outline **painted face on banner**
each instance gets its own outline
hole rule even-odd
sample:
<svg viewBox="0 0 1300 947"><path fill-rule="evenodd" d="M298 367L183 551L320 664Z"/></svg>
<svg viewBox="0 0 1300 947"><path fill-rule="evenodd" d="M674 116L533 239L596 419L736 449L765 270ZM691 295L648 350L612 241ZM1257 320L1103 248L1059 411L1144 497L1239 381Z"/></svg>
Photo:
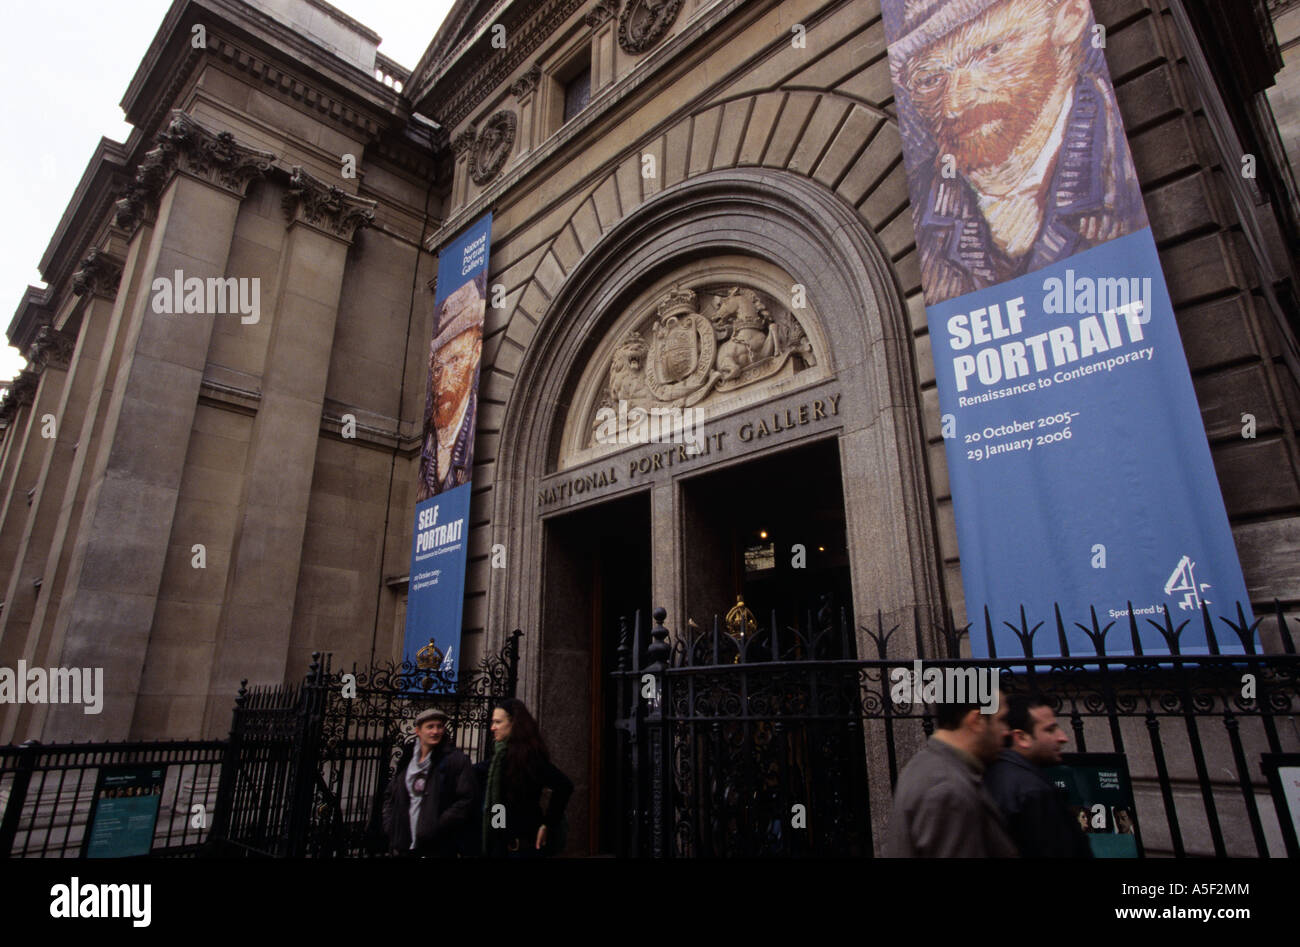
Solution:
<svg viewBox="0 0 1300 947"><path fill-rule="evenodd" d="M1007 162L1024 141L1054 94L1075 81L1080 53L1078 47L1080 32L1073 28L1081 10L1084 22L1087 16L1087 0L1063 0L1055 4L1042 0L1005 0L981 16L941 38L915 55L907 66L904 81L918 113L928 125L939 146L939 154L953 154L959 170L965 173L996 167Z"/></svg>
<svg viewBox="0 0 1300 947"><path fill-rule="evenodd" d="M434 421L441 431L454 422L461 407L469 395L481 348L481 335L478 326L461 333L444 345L435 353L433 373L434 388L437 393L434 408Z"/></svg>

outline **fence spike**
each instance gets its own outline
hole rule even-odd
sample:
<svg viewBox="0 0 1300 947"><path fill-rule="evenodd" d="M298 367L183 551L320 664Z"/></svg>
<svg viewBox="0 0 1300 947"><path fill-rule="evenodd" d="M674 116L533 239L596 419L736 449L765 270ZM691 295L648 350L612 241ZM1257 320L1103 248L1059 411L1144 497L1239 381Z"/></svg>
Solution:
<svg viewBox="0 0 1300 947"><path fill-rule="evenodd" d="M1220 655L1220 648L1213 629L1213 622L1207 603L1202 598L1201 607L1203 620L1207 643L1211 655L1216 656Z"/></svg>
<svg viewBox="0 0 1300 947"><path fill-rule="evenodd" d="M1127 603L1130 626L1131 641L1133 646L1135 656L1142 656L1143 654L1138 625L1136 617L1133 611L1133 604L1130 599Z"/></svg>
<svg viewBox="0 0 1300 947"><path fill-rule="evenodd" d="M1054 602L1054 612L1056 620L1060 653L1062 657L1070 657L1069 647L1059 606L1059 602Z"/></svg>
<svg viewBox="0 0 1300 947"><path fill-rule="evenodd" d="M1295 643L1287 626L1285 614L1279 600L1276 597L1274 601L1277 618L1277 625L1283 649L1286 654L1292 655L1296 653Z"/></svg>
<svg viewBox="0 0 1300 947"><path fill-rule="evenodd" d="M995 659L997 656L996 648L988 606L986 604L983 608L986 628L986 637L990 659Z"/></svg>

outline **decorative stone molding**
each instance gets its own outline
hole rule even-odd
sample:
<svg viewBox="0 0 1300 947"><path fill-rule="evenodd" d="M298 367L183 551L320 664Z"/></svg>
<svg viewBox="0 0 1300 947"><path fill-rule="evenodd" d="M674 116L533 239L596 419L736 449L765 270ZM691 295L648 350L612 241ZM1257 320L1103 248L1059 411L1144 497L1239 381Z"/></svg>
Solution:
<svg viewBox="0 0 1300 947"><path fill-rule="evenodd" d="M475 127L471 125L455 136L451 143L451 147L455 156L458 157L468 151L474 146L477 136Z"/></svg>
<svg viewBox="0 0 1300 947"><path fill-rule="evenodd" d="M65 370L69 367L78 337L74 334L58 330L47 324L41 328L26 355L33 371L38 374L48 367Z"/></svg>
<svg viewBox="0 0 1300 947"><path fill-rule="evenodd" d="M301 222L330 235L350 241L358 229L374 222L377 202L352 195L333 185L328 185L311 175L298 165L292 169L288 193L283 197L282 206L291 223Z"/></svg>
<svg viewBox="0 0 1300 947"><path fill-rule="evenodd" d="M514 112L502 110L488 118L469 155L469 173L475 185L484 186L500 172L513 148L516 136L517 118Z"/></svg>
<svg viewBox="0 0 1300 947"><path fill-rule="evenodd" d="M527 15L523 22L516 25L506 22L510 40L505 49L475 60L473 66L456 64L445 74L438 71L439 81L448 81L450 94L435 106L437 121L447 127L455 127L462 123L487 97L504 84L509 76L538 51L587 0L546 0ZM431 74L427 69L419 78L421 85L412 99L417 102L427 95L432 82Z"/></svg>
<svg viewBox="0 0 1300 947"><path fill-rule="evenodd" d="M10 386L4 399L0 404L0 423L7 427L11 424L18 411L23 407L29 405L33 402L39 382L39 373L29 367L18 374Z"/></svg>
<svg viewBox="0 0 1300 947"><path fill-rule="evenodd" d="M72 280L73 292L78 296L96 295L111 298L115 297L122 273L122 265L99 248L93 248L84 259L80 267L74 274Z"/></svg>
<svg viewBox="0 0 1300 947"><path fill-rule="evenodd" d="M510 91L517 98L521 98L535 90L540 82L542 71L539 63L534 63L528 70L511 84Z"/></svg>
<svg viewBox="0 0 1300 947"><path fill-rule="evenodd" d="M586 24L593 29L597 28L617 16L618 12L619 0L597 0L591 11L586 14L584 18Z"/></svg>
<svg viewBox="0 0 1300 947"><path fill-rule="evenodd" d="M623 50L631 54L643 53L659 42L675 22L684 0L630 0L619 19L618 40Z"/></svg>
<svg viewBox="0 0 1300 947"><path fill-rule="evenodd" d="M242 199L251 181L270 171L275 155L236 143L231 132L212 132L183 111L173 110L168 127L158 136L156 146L144 155L132 184L128 186L126 195L116 204L115 225L129 232L156 209L156 203L166 185L176 173L181 172L231 192Z"/></svg>
<svg viewBox="0 0 1300 947"><path fill-rule="evenodd" d="M644 425L652 414L699 405L714 410L733 400L729 393L756 386L760 388L789 380L804 369L818 365L818 358L802 324L781 301L769 293L733 279L698 281L693 289L679 284L666 288L641 308L631 324L622 322L615 346L598 356L593 368L601 376L597 399L588 407L579 407L585 449L601 443L600 430L610 417L630 418L633 427Z"/></svg>

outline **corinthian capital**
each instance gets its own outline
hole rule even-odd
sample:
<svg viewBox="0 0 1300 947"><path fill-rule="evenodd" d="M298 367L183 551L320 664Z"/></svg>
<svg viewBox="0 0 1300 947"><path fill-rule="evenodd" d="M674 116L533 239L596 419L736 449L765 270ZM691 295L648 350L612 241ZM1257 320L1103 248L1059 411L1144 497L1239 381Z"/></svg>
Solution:
<svg viewBox="0 0 1300 947"><path fill-rule="evenodd" d="M458 156L470 150L477 140L477 133L474 126L470 125L464 129L453 138L451 142L451 147L454 154Z"/></svg>
<svg viewBox="0 0 1300 947"><path fill-rule="evenodd" d="M33 371L39 374L46 368L68 369L76 344L76 338L74 334L58 330L49 324L39 330L26 355Z"/></svg>
<svg viewBox="0 0 1300 947"><path fill-rule="evenodd" d="M357 197L315 178L301 167L295 166L292 171L289 190L284 197L282 206L291 223L302 222L326 233L350 242L356 230L374 221L377 202Z"/></svg>
<svg viewBox="0 0 1300 947"><path fill-rule="evenodd" d="M72 281L73 292L79 296L96 295L114 298L122 273L122 266L111 257L99 248L94 248L87 254L78 270L74 273Z"/></svg>
<svg viewBox="0 0 1300 947"><path fill-rule="evenodd" d="M512 83L509 90L517 98L521 98L536 89L541 77L541 69L539 64L534 63L528 70Z"/></svg>
<svg viewBox="0 0 1300 947"><path fill-rule="evenodd" d="M597 0L593 7L584 17L586 25L594 29L617 16L619 0Z"/></svg>
<svg viewBox="0 0 1300 947"><path fill-rule="evenodd" d="M239 144L230 131L213 132L183 111L173 110L167 128L158 135L155 147L145 154L125 195L116 205L115 225L130 232L156 208L156 203L166 185L177 172L182 172L229 191L242 199L250 182L268 172L275 156L270 153Z"/></svg>

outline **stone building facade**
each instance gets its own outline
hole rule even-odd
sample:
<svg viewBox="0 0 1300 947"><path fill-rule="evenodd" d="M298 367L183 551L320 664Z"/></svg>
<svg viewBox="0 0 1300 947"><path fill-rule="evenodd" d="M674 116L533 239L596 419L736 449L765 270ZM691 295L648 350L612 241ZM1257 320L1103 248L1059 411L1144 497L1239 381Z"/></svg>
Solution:
<svg viewBox="0 0 1300 947"><path fill-rule="evenodd" d="M56 707L0 707L0 741L220 736L238 683L297 680L315 649L365 663L400 651L437 250L489 209L494 215L473 481L463 665L523 628L522 692L577 786L574 845L585 847L610 729L605 688L620 613L663 605L671 627L704 626L743 595L755 607L833 601L888 623L965 612L935 382L878 0L459 0L412 73L378 55L376 35L318 0L176 0L127 93L128 142L102 141L40 265L49 289L27 291L8 335L32 360L0 409L0 576L9 577L0 619L0 665L104 666L109 697L98 718ZM1300 607L1300 468L1294 181L1262 93L1282 64L1262 0L1225 27L1212 1L1093 0L1251 598ZM683 400L701 413L690 444L608 443L594 433L619 397L650 407ZM157 313L153 286L176 275L260 280L260 313ZM710 319L729 319L751 342L708 350L705 375L667 384L648 369L671 358L671 332L701 332ZM786 570L792 544L805 546L808 569ZM1254 415L1257 437L1242 438L1242 414Z"/></svg>

